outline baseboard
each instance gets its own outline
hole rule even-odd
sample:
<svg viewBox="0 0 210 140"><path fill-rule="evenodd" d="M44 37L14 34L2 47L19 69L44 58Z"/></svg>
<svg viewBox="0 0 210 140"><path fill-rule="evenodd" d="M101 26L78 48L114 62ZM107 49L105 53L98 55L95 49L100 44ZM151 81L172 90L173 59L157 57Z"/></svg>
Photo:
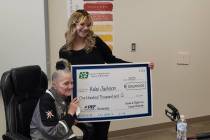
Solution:
<svg viewBox="0 0 210 140"><path fill-rule="evenodd" d="M129 135L137 133L143 133L149 131L162 129L170 127L174 127L175 123L173 122L165 122L167 123L162 123L151 125L144 126L132 128L120 130L114 131L110 131L109 133L109 137L117 137L122 136ZM210 115L206 116L204 116L193 118L191 118L187 119L188 124L204 121L206 121L210 120Z"/></svg>

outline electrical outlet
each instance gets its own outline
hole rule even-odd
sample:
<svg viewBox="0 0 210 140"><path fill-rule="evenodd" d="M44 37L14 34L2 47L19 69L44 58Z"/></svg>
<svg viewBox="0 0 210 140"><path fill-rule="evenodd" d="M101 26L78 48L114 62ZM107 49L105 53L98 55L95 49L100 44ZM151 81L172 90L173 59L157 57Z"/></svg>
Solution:
<svg viewBox="0 0 210 140"><path fill-rule="evenodd" d="M190 53L189 52L185 52L181 51L182 52L178 52L177 55L177 65L189 65L190 63Z"/></svg>
<svg viewBox="0 0 210 140"><path fill-rule="evenodd" d="M136 50L136 43L131 43L131 52L135 52Z"/></svg>

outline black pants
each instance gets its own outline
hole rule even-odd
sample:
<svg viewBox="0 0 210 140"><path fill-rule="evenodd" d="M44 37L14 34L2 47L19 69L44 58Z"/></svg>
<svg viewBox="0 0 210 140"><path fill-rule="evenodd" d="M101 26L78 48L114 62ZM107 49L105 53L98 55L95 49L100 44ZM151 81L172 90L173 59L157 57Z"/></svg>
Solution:
<svg viewBox="0 0 210 140"><path fill-rule="evenodd" d="M74 137L70 139L66 139L69 140L83 140L76 137Z"/></svg>
<svg viewBox="0 0 210 140"><path fill-rule="evenodd" d="M108 140L108 134L110 123L111 122L93 122L89 123L78 123L77 126L82 130L83 134L83 140Z"/></svg>

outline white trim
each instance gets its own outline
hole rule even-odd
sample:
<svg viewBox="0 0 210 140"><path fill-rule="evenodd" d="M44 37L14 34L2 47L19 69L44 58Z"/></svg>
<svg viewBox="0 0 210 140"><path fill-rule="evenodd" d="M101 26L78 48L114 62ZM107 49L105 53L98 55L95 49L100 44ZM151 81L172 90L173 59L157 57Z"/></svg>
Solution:
<svg viewBox="0 0 210 140"><path fill-rule="evenodd" d="M70 135L67 139L67 140L72 138L77 136L73 133L73 134Z"/></svg>
<svg viewBox="0 0 210 140"><path fill-rule="evenodd" d="M69 129L63 121L59 121L59 123L63 125L66 131L67 134L69 130Z"/></svg>
<svg viewBox="0 0 210 140"><path fill-rule="evenodd" d="M55 99L55 98L51 92L50 92L47 88L46 93L50 94L51 97Z"/></svg>

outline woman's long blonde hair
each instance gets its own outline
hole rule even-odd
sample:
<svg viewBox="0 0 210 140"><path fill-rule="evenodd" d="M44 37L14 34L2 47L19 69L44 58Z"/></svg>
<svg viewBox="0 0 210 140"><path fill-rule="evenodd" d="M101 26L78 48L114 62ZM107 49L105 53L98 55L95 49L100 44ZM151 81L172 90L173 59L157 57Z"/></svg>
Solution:
<svg viewBox="0 0 210 140"><path fill-rule="evenodd" d="M68 50L72 50L73 46L73 43L76 37L76 24L78 23L82 23L86 21L87 20L91 23L91 27L93 25L93 21L91 16L87 11L83 10L78 10L74 12L71 16L68 21L68 29L65 34L66 41L66 45L65 43L64 47L67 51ZM85 48L86 52L90 52L91 51L94 46L95 48L95 39L94 34L92 30L90 30L88 34L85 38L85 45L86 43Z"/></svg>

